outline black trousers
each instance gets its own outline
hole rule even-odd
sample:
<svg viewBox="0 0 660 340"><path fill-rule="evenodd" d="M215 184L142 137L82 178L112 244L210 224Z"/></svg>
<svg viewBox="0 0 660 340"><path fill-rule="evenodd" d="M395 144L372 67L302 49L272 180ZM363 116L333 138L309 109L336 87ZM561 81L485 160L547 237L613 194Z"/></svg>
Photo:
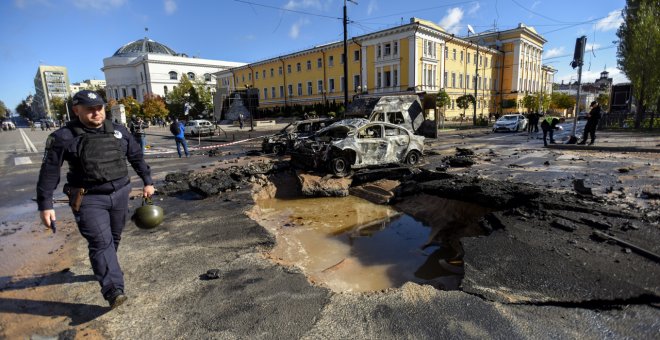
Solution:
<svg viewBox="0 0 660 340"><path fill-rule="evenodd" d="M587 121L587 122L584 129L582 140L586 141L588 134L590 137L591 142L592 144L595 140L595 133L598 123L597 121Z"/></svg>
<svg viewBox="0 0 660 340"><path fill-rule="evenodd" d="M115 288L124 290L124 282L123 273L120 267L117 255L117 250L121 239L121 235L127 219L129 194L131 189L130 184L110 194L103 195L89 194L84 194L80 210L74 214L80 233L87 240L90 260L94 274L101 287L101 293L104 295Z"/></svg>
<svg viewBox="0 0 660 340"><path fill-rule="evenodd" d="M549 137L550 143L555 143L553 136L554 134L554 129L545 121L541 122L541 126L543 133L543 141L545 146L547 146L547 143L546 138L549 133Z"/></svg>

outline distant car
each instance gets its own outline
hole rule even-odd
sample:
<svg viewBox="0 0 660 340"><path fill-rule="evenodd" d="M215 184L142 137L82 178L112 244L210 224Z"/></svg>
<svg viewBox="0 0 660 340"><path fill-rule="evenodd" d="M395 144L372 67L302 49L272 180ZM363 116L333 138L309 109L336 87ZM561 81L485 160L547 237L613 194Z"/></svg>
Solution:
<svg viewBox="0 0 660 340"><path fill-rule="evenodd" d="M15 130L16 128L15 124L13 122L9 121L3 121L2 124L2 130L8 131L9 130Z"/></svg>
<svg viewBox="0 0 660 340"><path fill-rule="evenodd" d="M319 131L313 136L297 145L291 153L291 162L296 166L310 167L318 169L325 169L336 176L343 177L350 173L351 168L361 168L401 163L408 165L415 165L419 163L424 149L424 137L416 135L402 126L383 122L371 122L365 119L358 118L341 120Z"/></svg>
<svg viewBox="0 0 660 340"><path fill-rule="evenodd" d="M587 116L587 112L579 112L577 118L578 121L583 120L587 120L588 118Z"/></svg>
<svg viewBox="0 0 660 340"><path fill-rule="evenodd" d="M184 135L189 136L201 136L212 135L214 132L214 126L210 121L206 120L192 120L185 123L184 129Z"/></svg>
<svg viewBox="0 0 660 340"><path fill-rule="evenodd" d="M493 126L493 132L506 131L518 131L525 130L528 124L528 121L524 115L520 114L510 114L502 116L497 120Z"/></svg>
<svg viewBox="0 0 660 340"><path fill-rule="evenodd" d="M284 154L287 150L292 149L297 139L308 137L312 135L319 130L332 124L336 120L329 118L324 118L322 119L310 119L293 122L285 127L276 134L264 137L262 144L262 149L264 153Z"/></svg>
<svg viewBox="0 0 660 340"><path fill-rule="evenodd" d="M37 122L33 122L33 126L36 128L41 128L41 122L39 121L35 121Z"/></svg>

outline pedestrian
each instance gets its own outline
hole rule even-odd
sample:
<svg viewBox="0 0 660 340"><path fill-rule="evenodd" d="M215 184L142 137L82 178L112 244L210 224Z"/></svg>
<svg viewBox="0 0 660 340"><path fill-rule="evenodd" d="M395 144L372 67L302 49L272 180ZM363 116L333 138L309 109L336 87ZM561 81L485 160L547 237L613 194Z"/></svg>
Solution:
<svg viewBox="0 0 660 340"><path fill-rule="evenodd" d="M189 157L189 153L186 140L185 141L184 127L182 123L175 117L170 127L170 132L174 135L177 151L179 158L182 158L181 147L183 147L184 153L186 157Z"/></svg>
<svg viewBox="0 0 660 340"><path fill-rule="evenodd" d="M564 119L550 116L546 116L541 123L541 127L543 132L543 138L544 146L547 146L546 138L549 133L549 140L552 145L556 143L553 137L554 130L563 130L563 128L557 124L564 122Z"/></svg>
<svg viewBox="0 0 660 340"><path fill-rule="evenodd" d="M146 143L146 134L145 129L149 127L143 120L142 118L137 118L133 117L131 121L130 128L131 133L139 144L141 148L143 154L145 153Z"/></svg>
<svg viewBox="0 0 660 340"><path fill-rule="evenodd" d="M527 128L527 132L529 133L533 132L533 122L535 114L534 112L529 112L527 116L528 122Z"/></svg>
<svg viewBox="0 0 660 340"><path fill-rule="evenodd" d="M73 111L78 118L50 134L47 140L37 186L37 201L40 218L44 225L55 232L56 215L53 209L53 194L60 180L60 167L64 160L68 162L68 170L64 192L69 196L69 203L80 233L87 240L90 260L95 277L101 286L101 293L113 309L122 304L127 298L124 292L124 276L117 257L117 251L128 212L128 201L131 188L127 162L131 165L144 184L142 192L144 197L149 198L154 194L154 188L149 166L145 162L139 146L124 126L107 121L103 99L93 91L83 90L73 95Z"/></svg>
<svg viewBox="0 0 660 340"><path fill-rule="evenodd" d="M241 113L240 112L238 117L240 129L244 128L243 127L244 122L243 121L243 114Z"/></svg>
<svg viewBox="0 0 660 340"><path fill-rule="evenodd" d="M50 121L44 121L45 125L46 131L51 131L52 129L51 130L51 125Z"/></svg>
<svg viewBox="0 0 660 340"><path fill-rule="evenodd" d="M587 122L584 128L582 139L577 145L585 145L588 134L590 137L590 141L588 145L594 144L595 140L595 132L599 121L601 117L601 108L597 101L592 101L590 105L590 111L587 115Z"/></svg>
<svg viewBox="0 0 660 340"><path fill-rule="evenodd" d="M533 132L537 132L539 131L538 124L541 116L542 116L541 112L537 112L532 114L532 119L531 124L533 128Z"/></svg>

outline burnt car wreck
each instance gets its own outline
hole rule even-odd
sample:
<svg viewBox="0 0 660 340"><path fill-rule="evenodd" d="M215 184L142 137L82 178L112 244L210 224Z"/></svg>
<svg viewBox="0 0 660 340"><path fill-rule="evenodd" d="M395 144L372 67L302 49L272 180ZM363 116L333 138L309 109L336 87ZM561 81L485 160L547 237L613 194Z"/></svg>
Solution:
<svg viewBox="0 0 660 340"><path fill-rule="evenodd" d="M265 153L273 153L281 155L292 149L296 140L300 138L309 137L319 130L328 126L337 120L330 118L323 118L321 119L310 119L293 122L285 127L281 130L273 135L265 136L262 142L262 151Z"/></svg>
<svg viewBox="0 0 660 340"><path fill-rule="evenodd" d="M373 122L360 118L339 121L321 130L307 139L299 140L291 154L291 164L297 167L310 168L327 171L337 176L343 177L349 174L351 169L355 169L401 163L409 165L415 165L419 163L424 149L424 137L416 135L401 126L384 122Z"/></svg>

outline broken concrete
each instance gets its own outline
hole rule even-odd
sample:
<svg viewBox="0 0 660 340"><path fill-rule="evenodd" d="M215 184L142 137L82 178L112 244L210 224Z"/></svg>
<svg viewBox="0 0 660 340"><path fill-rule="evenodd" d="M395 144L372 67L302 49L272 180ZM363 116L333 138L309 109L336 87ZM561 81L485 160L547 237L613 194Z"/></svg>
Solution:
<svg viewBox="0 0 660 340"><path fill-rule="evenodd" d="M302 195L308 197L343 197L348 196L350 187L352 180L349 178L338 178L330 175L320 176L308 173L298 170L296 174L299 181Z"/></svg>

